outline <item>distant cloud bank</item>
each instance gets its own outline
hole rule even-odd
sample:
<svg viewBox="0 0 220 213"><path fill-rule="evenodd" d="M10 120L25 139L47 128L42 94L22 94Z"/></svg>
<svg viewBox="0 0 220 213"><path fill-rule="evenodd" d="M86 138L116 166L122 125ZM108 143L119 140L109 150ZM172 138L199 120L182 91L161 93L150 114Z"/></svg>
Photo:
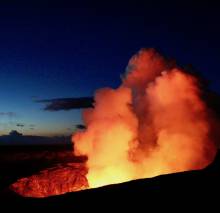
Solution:
<svg viewBox="0 0 220 213"><path fill-rule="evenodd" d="M63 98L51 99L39 100L35 102L41 103L45 103L46 105L44 108L44 110L49 111L69 110L74 109L86 108L93 107L93 103L94 101L93 97L81 97L77 98Z"/></svg>
<svg viewBox="0 0 220 213"><path fill-rule="evenodd" d="M16 115L16 113L14 112L0 112L0 116L2 116L15 117Z"/></svg>

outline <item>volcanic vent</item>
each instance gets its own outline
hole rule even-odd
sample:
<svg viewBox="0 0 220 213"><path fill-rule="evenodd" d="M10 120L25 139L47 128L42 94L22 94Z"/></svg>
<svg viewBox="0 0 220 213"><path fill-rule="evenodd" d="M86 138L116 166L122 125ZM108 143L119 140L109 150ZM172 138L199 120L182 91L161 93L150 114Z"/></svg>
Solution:
<svg viewBox="0 0 220 213"><path fill-rule="evenodd" d="M135 55L130 60L127 67L126 72L123 76L121 85L117 89L107 88L103 88L95 92L95 100L93 108L89 108L83 111L83 119L86 129L78 131L73 134L72 140L74 144L74 155L87 155L88 159L85 165L88 170L88 173L76 173L85 176L88 181L83 181L83 184L79 184L79 188L69 185L65 190L60 186L65 185L65 179L60 180L54 193L43 194L43 196L48 196L52 194L59 194L84 188L90 188L142 178L152 177L157 175L204 168L213 160L216 152L216 148L214 142L210 137L212 130L212 122L209 115L209 110L201 98L200 84L196 78L163 57L153 49L142 49ZM23 196L35 196L36 192L30 193L31 190L25 190L26 185L20 179L10 187ZM25 179L34 190L40 188L34 186L35 182L39 184L39 179L47 179L48 171L34 177ZM44 189L52 185L46 181L41 181L40 183L44 185ZM50 181L54 181L52 177ZM74 181L70 182L74 185Z"/></svg>

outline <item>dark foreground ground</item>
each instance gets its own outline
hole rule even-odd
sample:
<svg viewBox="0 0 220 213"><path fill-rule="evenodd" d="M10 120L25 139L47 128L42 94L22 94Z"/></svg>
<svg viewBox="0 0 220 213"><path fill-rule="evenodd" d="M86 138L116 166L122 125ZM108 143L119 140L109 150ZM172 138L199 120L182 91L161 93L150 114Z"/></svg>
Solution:
<svg viewBox="0 0 220 213"><path fill-rule="evenodd" d="M160 176L155 178L138 180L120 184L106 186L97 189L93 189L56 196L41 199L20 197L5 187L0 191L0 207L9 211L13 210L17 211L26 212L52 211L65 212L63 211L73 212L86 210L90 212L96 211L107 212L110 210L116 212L121 211L126 212L128 208L134 212L148 212L160 209L163 211L173 211L178 212L183 210L187 211L191 211L192 206L196 208L196 211L203 209L204 206L208 207L210 212L214 211L214 207L218 211L220 204L220 154L218 154L214 162L210 166L203 170L186 172Z"/></svg>

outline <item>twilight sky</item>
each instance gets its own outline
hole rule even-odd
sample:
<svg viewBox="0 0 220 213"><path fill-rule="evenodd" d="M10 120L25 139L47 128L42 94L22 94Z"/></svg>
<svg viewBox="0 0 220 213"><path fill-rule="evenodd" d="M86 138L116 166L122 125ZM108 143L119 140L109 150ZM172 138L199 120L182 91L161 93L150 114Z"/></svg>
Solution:
<svg viewBox="0 0 220 213"><path fill-rule="evenodd" d="M81 123L81 109L55 111L44 110L46 103L38 100L43 100L84 97L92 96L96 89L106 86L117 87L120 82L120 76L124 71L130 57L143 47L154 47L163 54L176 59L178 64L182 65L191 64L209 80L213 90L220 92L220 80L218 76L219 68L220 44L219 40L220 36L220 14L217 5L198 3L180 3L170 4L150 3L142 4L137 2L133 4L122 4L110 5L106 3L100 4L93 1L70 5L50 4L46 1L41 1L45 3L31 4L18 4L0 3L0 135L6 134L13 129L25 134L38 135L55 135L70 134L74 129L74 125Z"/></svg>

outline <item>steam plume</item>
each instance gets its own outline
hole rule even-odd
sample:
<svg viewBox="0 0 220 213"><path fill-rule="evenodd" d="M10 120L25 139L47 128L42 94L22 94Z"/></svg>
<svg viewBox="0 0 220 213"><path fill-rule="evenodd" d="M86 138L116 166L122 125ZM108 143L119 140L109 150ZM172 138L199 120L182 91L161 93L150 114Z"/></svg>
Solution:
<svg viewBox="0 0 220 213"><path fill-rule="evenodd" d="M197 79L172 63L168 61L153 49L142 49L134 56L130 60L121 84L117 89L105 88L96 91L95 98L94 108L84 110L83 115L84 123L87 128L76 132L72 137L76 154L89 156L87 164L89 171L87 176L90 187L95 187L113 183L123 182L133 179L150 177L162 174L197 169L201 169L208 165L214 158L216 150L214 143L209 136L212 130L207 107L204 102L200 99L200 91Z"/></svg>

